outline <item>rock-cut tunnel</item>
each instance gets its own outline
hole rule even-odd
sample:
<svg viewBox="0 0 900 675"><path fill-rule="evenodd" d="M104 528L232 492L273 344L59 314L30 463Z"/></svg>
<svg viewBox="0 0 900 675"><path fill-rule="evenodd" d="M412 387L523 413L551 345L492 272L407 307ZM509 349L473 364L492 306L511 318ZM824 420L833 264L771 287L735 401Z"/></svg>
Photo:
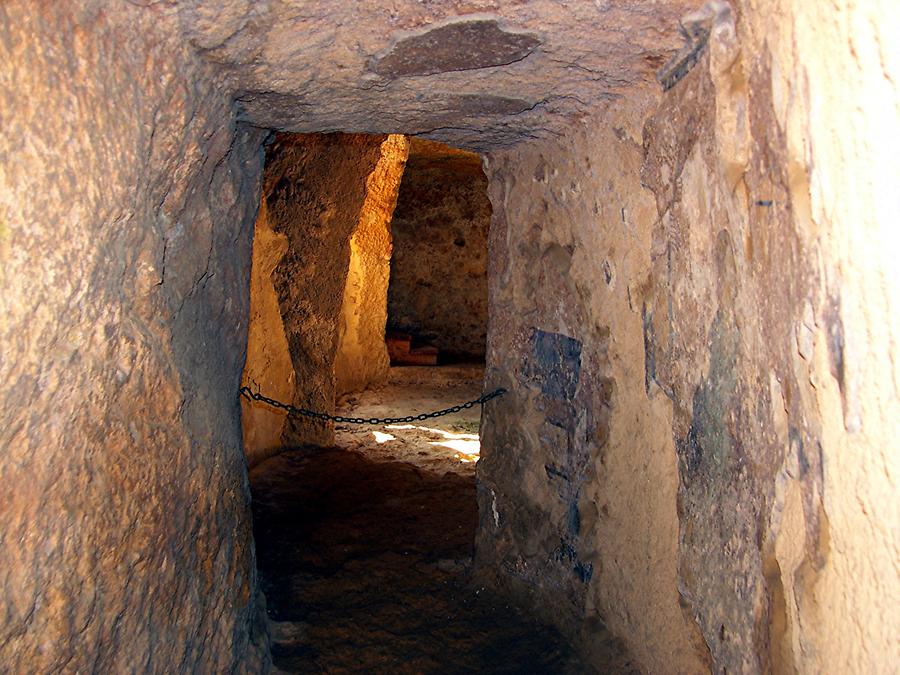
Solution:
<svg viewBox="0 0 900 675"><path fill-rule="evenodd" d="M892 673L900 662L900 445L900 278L895 261L900 167L900 8L890 0L533 1L83 0L61 3L10 0L0 5L0 511L0 670L7 672L399 672ZM298 416L238 395L243 386L299 409L363 418L405 417L504 391L484 405L409 424L357 425Z"/></svg>

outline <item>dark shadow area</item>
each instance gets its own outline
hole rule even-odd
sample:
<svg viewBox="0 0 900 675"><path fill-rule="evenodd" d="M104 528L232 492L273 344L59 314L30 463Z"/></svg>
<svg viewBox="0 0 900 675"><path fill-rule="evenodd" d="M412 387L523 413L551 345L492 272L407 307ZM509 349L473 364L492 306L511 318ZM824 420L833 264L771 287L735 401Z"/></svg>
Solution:
<svg viewBox="0 0 900 675"><path fill-rule="evenodd" d="M586 673L592 670L578 661L554 629L540 625L468 580L477 518L474 476L439 475L402 462L374 462L357 452L333 449L296 449L263 462L251 472L254 527L259 568L272 624L274 661L286 672L369 673Z"/></svg>

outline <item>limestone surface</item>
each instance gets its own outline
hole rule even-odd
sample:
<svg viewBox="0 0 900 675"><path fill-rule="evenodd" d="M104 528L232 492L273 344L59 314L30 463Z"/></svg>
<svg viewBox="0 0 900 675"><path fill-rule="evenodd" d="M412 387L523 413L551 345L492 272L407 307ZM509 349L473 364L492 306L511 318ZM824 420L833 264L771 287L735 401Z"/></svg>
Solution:
<svg viewBox="0 0 900 675"><path fill-rule="evenodd" d="M186 36L209 61L219 64L230 72L241 119L262 127L303 132L334 130L417 134L480 152L512 145L525 139L563 134L571 119L649 87L656 87L654 73L682 43L678 30L679 17L696 6L694 0L602 0L575 2L548 0L402 0L343 3L323 0L298 4L284 1L261 3L182 0L178 5Z"/></svg>
<svg viewBox="0 0 900 675"><path fill-rule="evenodd" d="M295 389L295 374L277 295L272 278L273 272L287 251L288 241L286 236L273 231L267 219L265 200L262 200L254 228L252 265L250 287L250 312L246 359L241 385L280 401L289 402L293 400ZM285 411L241 398L241 415L244 451L250 467L276 453L283 447L282 435L287 415Z"/></svg>
<svg viewBox="0 0 900 675"><path fill-rule="evenodd" d="M623 639L646 672L701 672L710 670L709 653L691 613L684 610L679 591L677 490L679 482L666 396L648 399L644 384L644 347L640 299L635 295L650 273L650 233L657 216L651 195L639 185L643 151L635 121L643 117L640 109L609 120L607 128L587 124L564 140L524 146L517 151L492 156L487 166L494 215L489 246L490 316L485 390L502 387L510 391L485 413L482 429L482 459L478 466L481 525L477 534L476 565L517 597L531 600L534 610L554 621L589 654L608 628Z"/></svg>
<svg viewBox="0 0 900 675"><path fill-rule="evenodd" d="M263 133L237 124L223 79L184 43L172 12L125 3L54 3L4 2L0 11L0 282L0 475L4 487L0 519L0 665L7 672L178 672L197 668L210 672L265 672L270 659L257 579L237 392L246 348L252 225L258 200Z"/></svg>
<svg viewBox="0 0 900 675"><path fill-rule="evenodd" d="M294 406L330 413L335 405L335 360L338 348L339 322L344 302L350 259L350 238L357 229L367 196L367 181L381 158L381 147L386 137L347 134L309 135L279 134L267 149L264 193L269 221L274 231L287 238L287 250L272 274L295 376ZM308 443L326 445L333 442L333 428L331 423L290 415L282 434L283 443L288 446Z"/></svg>
<svg viewBox="0 0 900 675"><path fill-rule="evenodd" d="M485 417L479 491L481 522L476 563L583 640L589 650L595 626L612 626L650 672L889 672L899 653L890 633L898 626L896 534L883 528L897 520L896 464L897 372L873 367L897 349L893 304L897 289L880 254L863 243L882 228L875 214L852 226L851 203L858 213L883 213L887 192L874 193L885 172L896 175L896 157L866 158L862 136L886 128L874 91L896 103L895 60L872 68L878 42L860 26L881 10L842 3L842 10L863 22L852 28L801 3L744 3L734 8L718 1L702 14L710 34L707 50L659 103L638 100L561 138L492 154L487 165L494 211L489 274L491 289L487 385L511 390ZM861 143L852 148L833 113L820 120L812 95L829 99L838 73L844 85L869 104L852 134ZM834 72L806 80L804 62L827 51ZM777 5L785 20L773 34L764 16ZM818 21L829 30L829 43L814 37ZM835 196L847 185L849 204ZM851 43L871 47L851 55Z"/></svg>

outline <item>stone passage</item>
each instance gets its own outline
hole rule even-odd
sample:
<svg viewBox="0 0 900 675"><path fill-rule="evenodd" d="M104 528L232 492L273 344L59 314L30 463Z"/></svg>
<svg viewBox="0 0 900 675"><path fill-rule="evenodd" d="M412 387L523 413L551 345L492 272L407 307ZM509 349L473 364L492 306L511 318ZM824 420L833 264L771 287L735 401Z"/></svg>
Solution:
<svg viewBox="0 0 900 675"><path fill-rule="evenodd" d="M900 662L900 282L897 178L900 174L900 3L895 0L366 0L65 0L0 0L0 669L18 673L267 673L272 661L255 551L276 613L292 623L272 629L278 663L341 669L354 639L370 663L491 670L500 651L510 667L563 671L572 664L559 635L587 662L609 671L608 635L614 634L646 674L895 673ZM472 431L386 430L376 452L269 455L307 442L330 448L346 431L243 407L236 394L242 382L323 411L384 382L389 223L410 137L464 149L457 153L414 142L395 232L394 315L447 351L484 359L485 389L507 389L481 419L476 477L418 463L413 438L470 468ZM528 619L498 617L487 590L530 610ZM440 610L429 633L403 605L424 611L426 599ZM258 550L253 541L249 471L257 484ZM478 502L474 555L470 542L473 488ZM443 325L428 310L449 309Z"/></svg>
<svg viewBox="0 0 900 675"><path fill-rule="evenodd" d="M410 142L403 135L373 136L358 134L302 135L280 133L267 149L261 206L255 227L248 350L242 385L258 388L271 397L303 407L332 411L336 396L385 381L389 359L384 340L391 241L389 226ZM280 412L242 403L245 451L251 465L288 445L332 442L332 426L316 421L285 418Z"/></svg>
<svg viewBox="0 0 900 675"><path fill-rule="evenodd" d="M477 457L478 413L466 412L424 424L337 430L342 448L299 449L262 462L251 472L254 524L262 585L267 599L275 664L281 671L303 673L592 673L596 670L576 657L556 630L531 618L491 591L471 571L476 521L474 461ZM477 395L481 382L480 368L394 368L390 384L377 392L365 392L352 404L359 414L391 414L451 404L458 397ZM623 674L637 672L608 635L605 659L595 672Z"/></svg>

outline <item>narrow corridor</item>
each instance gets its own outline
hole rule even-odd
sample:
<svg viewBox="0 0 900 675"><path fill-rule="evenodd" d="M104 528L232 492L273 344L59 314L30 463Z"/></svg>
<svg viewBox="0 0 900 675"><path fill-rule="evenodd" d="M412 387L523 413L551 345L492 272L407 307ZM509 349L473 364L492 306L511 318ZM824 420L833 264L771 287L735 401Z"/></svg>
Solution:
<svg viewBox="0 0 900 675"><path fill-rule="evenodd" d="M286 672L369 673L585 673L593 671L577 659L555 630L539 624L480 587L469 575L477 517L473 454L477 449L478 408L414 429L360 427L338 432L338 442L345 447L293 450L263 462L251 472L254 524L258 559L271 627L275 665ZM353 408L364 415L422 411L459 402L456 398L480 391L479 369L456 368L394 368L391 383L380 390L364 392ZM608 672L627 673L632 669L622 658L611 662ZM473 443L475 447L454 445L453 440Z"/></svg>

